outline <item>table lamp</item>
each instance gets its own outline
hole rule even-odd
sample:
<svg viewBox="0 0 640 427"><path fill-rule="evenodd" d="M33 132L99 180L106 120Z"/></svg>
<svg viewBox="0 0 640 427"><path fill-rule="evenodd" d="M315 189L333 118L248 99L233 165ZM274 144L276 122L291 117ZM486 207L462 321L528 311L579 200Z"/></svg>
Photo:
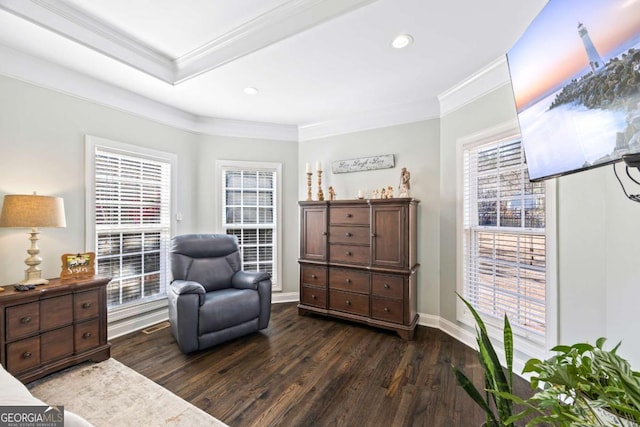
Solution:
<svg viewBox="0 0 640 427"><path fill-rule="evenodd" d="M43 260L39 255L40 251L37 245L39 231L37 227L66 227L64 204L63 198L58 197L34 195L5 195L0 218L0 227L31 228L30 236L31 246L27 251L29 256L24 260L28 267L25 271L25 279L19 284L32 285L47 284L48 280L42 278L39 266Z"/></svg>

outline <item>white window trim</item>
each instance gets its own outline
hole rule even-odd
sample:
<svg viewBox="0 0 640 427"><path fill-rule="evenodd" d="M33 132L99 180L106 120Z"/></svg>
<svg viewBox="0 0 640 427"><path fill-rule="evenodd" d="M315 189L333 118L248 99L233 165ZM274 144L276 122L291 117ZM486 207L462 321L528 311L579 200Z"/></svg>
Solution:
<svg viewBox="0 0 640 427"><path fill-rule="evenodd" d="M215 198L214 215L216 227L218 233L225 233L222 223L222 214L224 191L225 191L223 179L221 179L223 170L230 169L260 169L268 171L276 170L276 194L275 198L276 202L276 239L274 253L276 258L275 267L277 272L276 276L278 280L273 280L272 285L272 291L282 291L282 235L283 231L282 224L282 164L275 162L267 162L224 160L215 160L215 167L216 172L215 179L219 181L215 187L219 189Z"/></svg>
<svg viewBox="0 0 640 427"><path fill-rule="evenodd" d="M544 344L518 335L514 331L514 349L530 358L546 358L551 354L550 349L558 343L557 262L557 217L556 213L557 195L557 183L555 179L545 181L546 205L545 229L546 233L546 275L545 340ZM464 283L464 247L463 243L464 233L464 177L463 156L464 150L475 146L504 140L521 138L519 127L517 120L512 120L460 138L456 142L456 241L457 245L456 262L457 281L456 286L457 292L462 295ZM475 327L475 321L464 304L456 296L456 320L468 326ZM484 318L490 337L501 342L503 338L503 328L502 321L490 318Z"/></svg>
<svg viewBox="0 0 640 427"><path fill-rule="evenodd" d="M88 251L96 252L95 201L95 153L96 147L102 147L110 151L152 160L160 160L171 164L171 176L170 225L170 237L174 236L177 223L176 219L177 181L177 155L175 154L129 144L90 135L85 135L85 245ZM150 311L166 306L166 296L151 301L129 304L123 307L114 307L109 309L109 322L119 320ZM171 274L170 265L167 272Z"/></svg>

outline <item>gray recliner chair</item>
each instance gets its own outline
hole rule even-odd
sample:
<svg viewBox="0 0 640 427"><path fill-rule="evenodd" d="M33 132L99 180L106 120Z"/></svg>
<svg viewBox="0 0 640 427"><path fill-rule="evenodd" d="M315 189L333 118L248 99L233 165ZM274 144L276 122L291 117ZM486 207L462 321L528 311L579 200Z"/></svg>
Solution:
<svg viewBox="0 0 640 427"><path fill-rule="evenodd" d="M236 236L220 234L190 234L177 236L172 239L171 256L173 279L168 292L169 318L172 333L176 340L181 351L185 354L204 349L241 336L266 328L270 319L271 299L271 277L270 273L242 271L242 263Z"/></svg>

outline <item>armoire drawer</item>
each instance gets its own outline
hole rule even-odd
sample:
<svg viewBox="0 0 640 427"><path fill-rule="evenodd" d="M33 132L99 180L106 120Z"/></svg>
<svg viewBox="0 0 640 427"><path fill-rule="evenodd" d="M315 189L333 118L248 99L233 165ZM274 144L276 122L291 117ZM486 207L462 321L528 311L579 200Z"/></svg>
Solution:
<svg viewBox="0 0 640 427"><path fill-rule="evenodd" d="M360 246L346 245L330 244L330 254L329 256L330 262L362 265L366 265L369 263L370 255L369 246Z"/></svg>
<svg viewBox="0 0 640 427"><path fill-rule="evenodd" d="M369 225L370 219L369 207L358 207L344 206L342 207L333 207L331 208L329 217L331 225L336 224L348 224Z"/></svg>
<svg viewBox="0 0 640 427"><path fill-rule="evenodd" d="M335 268L331 268L329 272L329 287L332 291L334 289L360 293L369 294L370 288L369 281L370 283L370 276L368 272L351 269Z"/></svg>
<svg viewBox="0 0 640 427"><path fill-rule="evenodd" d="M403 323L403 301L401 300L372 297L371 308L371 318L398 323Z"/></svg>
<svg viewBox="0 0 640 427"><path fill-rule="evenodd" d="M305 286L302 286L302 290L301 294L300 303L308 305L326 309L327 304L326 299L327 293L325 289L318 288Z"/></svg>
<svg viewBox="0 0 640 427"><path fill-rule="evenodd" d="M334 290L330 291L329 304L330 309L354 314L364 316L369 316L369 296L364 294L359 294Z"/></svg>

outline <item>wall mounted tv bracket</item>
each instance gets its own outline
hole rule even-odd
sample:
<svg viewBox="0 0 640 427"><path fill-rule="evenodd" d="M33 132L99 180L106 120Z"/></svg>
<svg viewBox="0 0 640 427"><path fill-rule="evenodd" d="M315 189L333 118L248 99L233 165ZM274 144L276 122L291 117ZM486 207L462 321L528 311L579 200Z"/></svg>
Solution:
<svg viewBox="0 0 640 427"><path fill-rule="evenodd" d="M640 153L635 153L631 154L626 154L621 157L626 165L626 173L629 179L636 184L640 186L640 181L639 181L631 175L629 169L632 168L636 168L640 173ZM614 173L624 192L625 196L631 200L636 202L640 202L640 194L628 194L622 182L617 173L615 162L613 165Z"/></svg>

